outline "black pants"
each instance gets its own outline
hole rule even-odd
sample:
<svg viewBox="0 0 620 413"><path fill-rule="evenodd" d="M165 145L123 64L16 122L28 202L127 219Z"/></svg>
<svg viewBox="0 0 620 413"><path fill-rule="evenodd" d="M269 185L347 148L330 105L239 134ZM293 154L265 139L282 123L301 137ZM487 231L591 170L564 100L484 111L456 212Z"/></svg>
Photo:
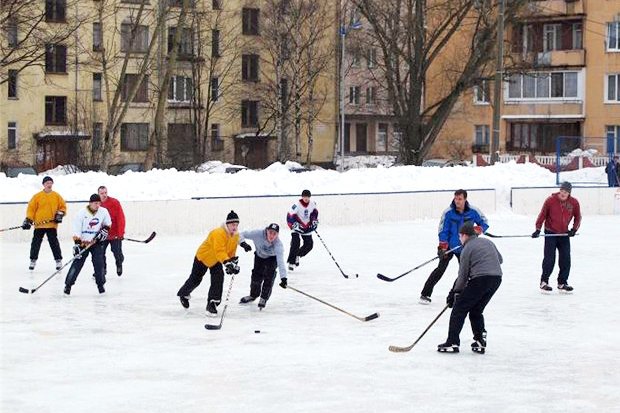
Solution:
<svg viewBox="0 0 620 413"><path fill-rule="evenodd" d="M57 236L57 228L38 228L34 229L30 252L30 260L37 260L39 255L40 248L43 240L44 235L46 235L53 254L55 260L62 260L62 255L59 243Z"/></svg>
<svg viewBox="0 0 620 413"><path fill-rule="evenodd" d="M439 282L446 270L453 255L456 255L457 260L460 262L460 254L455 254L452 253L445 255L443 259L439 259L439 263L436 269L431 273L426 282L421 293L422 296L431 297L435 285Z"/></svg>
<svg viewBox="0 0 620 413"><path fill-rule="evenodd" d="M103 262L104 248L101 243L97 243L81 254L81 258L74 260L67 274L65 281L65 285L70 287L74 285L79 274L89 254L91 255L91 258L94 269L94 274L97 286L102 286L106 283L105 275L103 271Z"/></svg>
<svg viewBox="0 0 620 413"><path fill-rule="evenodd" d="M107 265L105 253L107 252L108 245L110 245L113 254L115 258L115 263L117 267L121 266L124 261L124 256L122 250L122 239L111 239L113 240L108 240L104 242L104 254L103 258L104 262L104 272L107 273Z"/></svg>
<svg viewBox="0 0 620 413"><path fill-rule="evenodd" d="M251 276L250 295L255 298L259 296L265 300L269 299L271 295L273 286L275 280L277 263L275 255L267 258L262 258L255 254L254 257L254 265Z"/></svg>
<svg viewBox="0 0 620 413"><path fill-rule="evenodd" d="M490 300L501 284L502 276L482 276L469 281L466 287L456 300L450 316L449 329L447 343L460 345L460 341L459 336L463 326L465 318L468 312L474 339L480 339L485 330L485 326L483 312Z"/></svg>
<svg viewBox="0 0 620 413"><path fill-rule="evenodd" d="M560 237L545 237L544 246L544 258L542 264L542 270L541 281L548 282L555 264L555 253L557 248L559 257L558 263L559 265L558 284L563 284L567 283L570 271L571 264L570 245L570 237L566 236ZM545 233L549 233L546 230Z"/></svg>
<svg viewBox="0 0 620 413"><path fill-rule="evenodd" d="M294 264L297 256L302 257L308 254L312 250L313 246L313 239L311 234L304 235L294 232L290 235L292 236L291 241L290 250L287 262L291 264ZM300 249L300 237L303 238L303 244Z"/></svg>
<svg viewBox="0 0 620 413"><path fill-rule="evenodd" d="M208 267L195 257L190 275L178 292L176 296L189 296L193 290L200 285L207 270L210 270L211 280L210 288L208 294L208 301L213 300L219 304L221 300L223 288L224 274L222 263L218 263L211 267Z"/></svg>

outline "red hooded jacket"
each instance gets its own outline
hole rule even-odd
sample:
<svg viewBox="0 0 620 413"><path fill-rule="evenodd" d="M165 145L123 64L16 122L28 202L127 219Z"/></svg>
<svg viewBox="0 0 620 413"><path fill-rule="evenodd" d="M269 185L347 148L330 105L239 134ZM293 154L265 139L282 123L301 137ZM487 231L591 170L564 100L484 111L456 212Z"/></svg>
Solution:
<svg viewBox="0 0 620 413"><path fill-rule="evenodd" d="M109 240L120 239L124 238L125 228L125 218L123 210L120 203L116 198L108 197L105 202L101 202L101 206L108 210L112 220L112 225L109 232L108 238Z"/></svg>
<svg viewBox="0 0 620 413"><path fill-rule="evenodd" d="M545 230L554 233L564 233L568 232L571 219L574 219L572 228L576 231L579 229L582 217L580 211L580 203L574 198L569 196L566 201L561 201L559 197L559 191L548 197L544 203L535 224L537 230L541 229L543 222L545 226Z"/></svg>

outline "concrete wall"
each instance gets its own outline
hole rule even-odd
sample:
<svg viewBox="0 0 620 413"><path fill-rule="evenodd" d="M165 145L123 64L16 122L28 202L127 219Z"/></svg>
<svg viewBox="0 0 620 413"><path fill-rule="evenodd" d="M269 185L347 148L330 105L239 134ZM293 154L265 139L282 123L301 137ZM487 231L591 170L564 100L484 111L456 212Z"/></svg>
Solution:
<svg viewBox="0 0 620 413"><path fill-rule="evenodd" d="M620 214L620 188L596 187L575 187L574 185L571 195L579 201L581 208L582 215L599 215ZM511 188L511 201L512 211L517 214L534 215L538 214L545 200L549 195L558 191L558 187L546 187L542 188Z"/></svg>

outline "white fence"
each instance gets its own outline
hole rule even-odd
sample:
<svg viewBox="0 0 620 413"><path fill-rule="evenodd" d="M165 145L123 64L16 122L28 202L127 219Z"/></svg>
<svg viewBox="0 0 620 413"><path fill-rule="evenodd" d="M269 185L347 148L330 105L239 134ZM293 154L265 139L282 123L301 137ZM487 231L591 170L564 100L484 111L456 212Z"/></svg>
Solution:
<svg viewBox="0 0 620 413"><path fill-rule="evenodd" d="M506 163L512 161L518 161L523 156L525 156L525 161L529 163L531 158L535 158L536 162L542 165L555 165L557 159L555 155L533 155L527 154L523 155L519 154L504 154L499 156L500 163ZM596 167L606 166L609 161L609 156L589 156L587 157ZM560 156L560 165L568 165L576 157L572 156ZM482 154L482 159L489 164L491 160L491 156L487 154ZM579 169L583 168L583 158L585 157L579 156ZM476 156L475 153L473 159L475 164L476 160Z"/></svg>

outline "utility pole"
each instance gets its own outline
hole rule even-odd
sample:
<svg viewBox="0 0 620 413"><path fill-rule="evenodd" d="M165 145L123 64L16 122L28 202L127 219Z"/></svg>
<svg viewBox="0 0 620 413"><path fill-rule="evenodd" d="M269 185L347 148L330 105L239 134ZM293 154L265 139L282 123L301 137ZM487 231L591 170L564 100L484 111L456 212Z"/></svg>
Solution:
<svg viewBox="0 0 620 413"><path fill-rule="evenodd" d="M491 165L495 164L496 153L499 149L500 123L501 109L500 111L502 86L503 78L504 25L505 0L499 0L498 30L497 37L497 52L496 69L494 83L493 112L492 139L491 137L490 153Z"/></svg>

